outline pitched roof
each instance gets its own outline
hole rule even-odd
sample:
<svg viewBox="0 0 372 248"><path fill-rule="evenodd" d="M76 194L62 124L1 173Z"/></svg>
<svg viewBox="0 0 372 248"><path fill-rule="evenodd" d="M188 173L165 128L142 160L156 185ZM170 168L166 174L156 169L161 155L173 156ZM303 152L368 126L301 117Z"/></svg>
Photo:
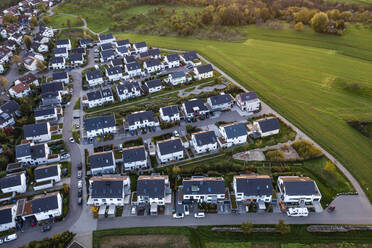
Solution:
<svg viewBox="0 0 372 248"><path fill-rule="evenodd" d="M84 38L86 39L81 39L80 41L80 45L86 45L94 43L92 42L94 41L90 38Z"/></svg>
<svg viewBox="0 0 372 248"><path fill-rule="evenodd" d="M231 124L223 126L224 129L227 137L228 139L233 138L239 137L242 136L247 135L247 131L244 124L242 123L234 123L232 124Z"/></svg>
<svg viewBox="0 0 372 248"><path fill-rule="evenodd" d="M126 116L126 118L128 122L129 126L134 125L136 121L137 122L144 122L142 121L147 120L150 122L154 121L154 115L152 111L142 111L140 112L129 114Z"/></svg>
<svg viewBox="0 0 372 248"><path fill-rule="evenodd" d="M91 168L99 168L113 166L114 164L113 152L111 151L106 152L96 153L89 156L89 164Z"/></svg>
<svg viewBox="0 0 372 248"><path fill-rule="evenodd" d="M138 82L133 82L123 81L125 82L120 82L120 84L117 84L117 90L119 95L123 95L125 90L129 91L127 92L132 92L139 91L139 86Z"/></svg>
<svg viewBox="0 0 372 248"><path fill-rule="evenodd" d="M199 74L207 73L208 72L213 71L213 68L211 64L207 64L205 65L201 65L197 67L196 68Z"/></svg>
<svg viewBox="0 0 372 248"><path fill-rule="evenodd" d="M239 97L241 101L244 102L253 100L258 98L256 92L252 91L253 92L245 92L238 95L238 99Z"/></svg>
<svg viewBox="0 0 372 248"><path fill-rule="evenodd" d="M122 70L120 66L115 66L117 67L110 67L106 69L108 75L112 76L113 75L121 74L122 72Z"/></svg>
<svg viewBox="0 0 372 248"><path fill-rule="evenodd" d="M85 52L85 48L81 47L77 47L79 48L75 48L71 50L71 54L84 54Z"/></svg>
<svg viewBox="0 0 372 248"><path fill-rule="evenodd" d="M113 49L113 45L110 43L106 43L101 45L101 50L103 51L108 50L112 50Z"/></svg>
<svg viewBox="0 0 372 248"><path fill-rule="evenodd" d="M95 90L97 91L92 91L87 93L87 97L88 101L93 101L99 99L103 98L102 97L102 93L101 90Z"/></svg>
<svg viewBox="0 0 372 248"><path fill-rule="evenodd" d="M129 163L146 160L146 152L144 146L136 146L138 147L134 147L124 148L122 153L123 163Z"/></svg>
<svg viewBox="0 0 372 248"><path fill-rule="evenodd" d="M139 48L147 47L146 42L138 42L133 45L138 49Z"/></svg>
<svg viewBox="0 0 372 248"><path fill-rule="evenodd" d="M179 72L175 72L171 74L172 79L175 79L184 77L187 75L183 72L185 71L177 71Z"/></svg>
<svg viewBox="0 0 372 248"><path fill-rule="evenodd" d="M32 159L44 158L46 155L45 144L40 144L36 145L30 146L31 156Z"/></svg>
<svg viewBox="0 0 372 248"><path fill-rule="evenodd" d="M64 47L60 48L54 48L53 51L54 54L66 54L67 53L67 49Z"/></svg>
<svg viewBox="0 0 372 248"><path fill-rule="evenodd" d="M68 79L69 77L67 72L55 72L52 74L53 80L54 81L56 81L64 79Z"/></svg>
<svg viewBox="0 0 372 248"><path fill-rule="evenodd" d="M6 113L10 115L14 114L19 108L19 104L15 101L14 100L10 100L8 101L2 105L1 104L0 109L1 111Z"/></svg>
<svg viewBox="0 0 372 248"><path fill-rule="evenodd" d="M16 158L27 157L25 156L30 156L31 154L30 144L28 143L24 144L21 144L16 146L15 148L16 154Z"/></svg>
<svg viewBox="0 0 372 248"><path fill-rule="evenodd" d="M193 135L195 138L196 142L198 146L202 146L210 144L215 144L217 141L217 139L214 131L200 131L202 132L193 133Z"/></svg>
<svg viewBox="0 0 372 248"><path fill-rule="evenodd" d="M12 222L12 209L11 207L7 207L9 208L0 209L0 225L10 223Z"/></svg>
<svg viewBox="0 0 372 248"><path fill-rule="evenodd" d="M126 67L128 71L134 71L142 68L140 66L137 62L134 62L126 64Z"/></svg>
<svg viewBox="0 0 372 248"><path fill-rule="evenodd" d="M103 58L107 58L110 57L115 56L114 50L112 49L108 50L101 51L101 55Z"/></svg>
<svg viewBox="0 0 372 248"><path fill-rule="evenodd" d="M122 66L124 63L122 59L118 58L119 59L115 59L111 60L112 65L115 66Z"/></svg>
<svg viewBox="0 0 372 248"><path fill-rule="evenodd" d="M159 149L161 155L165 155L178 152L183 151L183 146L180 138L175 138L177 139L170 139L162 141L157 142L157 147L158 145Z"/></svg>
<svg viewBox="0 0 372 248"><path fill-rule="evenodd" d="M100 70L98 69L96 70L90 71L89 70L86 74L87 79L89 80L93 80L98 78L102 78L102 74Z"/></svg>
<svg viewBox="0 0 372 248"><path fill-rule="evenodd" d="M30 84L31 83L39 79L32 73L28 73L23 76L17 79L20 81L24 83Z"/></svg>
<svg viewBox="0 0 372 248"><path fill-rule="evenodd" d="M147 67L151 67L160 66L161 64L160 60L158 59L150 59L144 62L145 64L146 62Z"/></svg>
<svg viewBox="0 0 372 248"><path fill-rule="evenodd" d="M214 106L229 103L231 103L232 99L231 100L231 95L229 94L221 94L223 95L219 95L210 97L211 104Z"/></svg>
<svg viewBox="0 0 372 248"><path fill-rule="evenodd" d="M60 45L66 45L70 44L70 43L69 39L63 39L61 40L56 40L56 44L57 46Z"/></svg>
<svg viewBox="0 0 372 248"><path fill-rule="evenodd" d="M286 194L289 195L314 195L319 194L318 190L317 189L315 181L314 181L307 177L293 177L295 178L289 177L284 177L283 180L284 189Z"/></svg>
<svg viewBox="0 0 372 248"><path fill-rule="evenodd" d="M263 133L271 131L280 129L280 127L279 120L276 118L267 118L269 119L258 120L258 125L259 123L260 128Z"/></svg>
<svg viewBox="0 0 372 248"><path fill-rule="evenodd" d="M113 178L106 177L99 180L92 180L91 183L91 197L94 198L123 198L124 179L120 180Z"/></svg>
<svg viewBox="0 0 372 248"><path fill-rule="evenodd" d="M53 92L61 91L64 89L64 85L63 82L55 81L57 82L51 82L43 84L41 84L41 91L42 93Z"/></svg>
<svg viewBox="0 0 372 248"><path fill-rule="evenodd" d="M237 193L244 193L244 195L249 196L270 195L272 195L272 181L270 177L265 175L261 176L255 176L249 175L245 176L244 175L240 176L235 176L236 181Z"/></svg>
<svg viewBox="0 0 372 248"><path fill-rule="evenodd" d="M224 194L225 192L225 182L223 178L222 177L218 178L212 177L194 177L190 179L184 179L183 182L183 193L189 195L195 195L214 194Z"/></svg>
<svg viewBox="0 0 372 248"><path fill-rule="evenodd" d="M160 79L154 79L156 80L152 80L145 82L145 83L148 88L155 88L163 85L162 84L162 83Z"/></svg>
<svg viewBox="0 0 372 248"><path fill-rule="evenodd" d="M129 64L135 62L136 62L135 57L132 55L127 55L124 57L127 64Z"/></svg>
<svg viewBox="0 0 372 248"><path fill-rule="evenodd" d="M35 180L37 180L51 177L58 176L58 166L60 165L55 164L54 165L50 165L42 166L35 168L34 173Z"/></svg>
<svg viewBox="0 0 372 248"><path fill-rule="evenodd" d="M106 34L103 34L99 35L99 40L102 40L100 41L105 40L114 39L113 35L110 33Z"/></svg>
<svg viewBox="0 0 372 248"><path fill-rule="evenodd" d="M195 108L198 108L199 111L206 111L209 109L204 105L204 101L203 103L202 99L194 99L192 100L191 100L184 102L184 105L187 113L193 113Z"/></svg>
<svg viewBox="0 0 372 248"><path fill-rule="evenodd" d="M37 117L41 117L47 115L52 115L56 113L56 109L53 107L48 107L46 108L42 108L34 109L34 116Z"/></svg>
<svg viewBox="0 0 372 248"><path fill-rule="evenodd" d="M147 177L145 178L139 177L137 181L137 195L152 198L163 198L165 195L165 180L158 177Z"/></svg>
<svg viewBox="0 0 372 248"><path fill-rule="evenodd" d="M117 50L119 52L123 54L127 53L128 52L128 48L125 46L120 46L122 47L118 47Z"/></svg>
<svg viewBox="0 0 372 248"><path fill-rule="evenodd" d="M84 120L84 129L87 131L97 130L99 129L106 128L115 127L116 124L115 117L114 115L110 115L108 116L96 117L88 118Z"/></svg>
<svg viewBox="0 0 372 248"><path fill-rule="evenodd" d="M154 57L155 56L159 56L160 54L160 50L157 48L153 49L150 49L147 51L148 55Z"/></svg>
<svg viewBox="0 0 372 248"><path fill-rule="evenodd" d="M31 88L30 87L28 84L21 83L17 83L19 84L12 86L14 87L11 87L12 90L18 94L19 93L21 93Z"/></svg>
<svg viewBox="0 0 372 248"><path fill-rule="evenodd" d="M30 137L38 136L40 135L47 134L49 130L48 131L48 127L47 122L42 122L44 123L31 124L25 125L23 126L24 132L24 136L25 138Z"/></svg>
<svg viewBox="0 0 372 248"><path fill-rule="evenodd" d="M32 212L33 214L37 213L46 212L51 210L58 209L58 203L57 194L53 194L55 195L46 196L39 198L33 199L32 202Z"/></svg>
<svg viewBox="0 0 372 248"><path fill-rule="evenodd" d="M166 57L169 63L170 62L179 61L179 59L180 59L178 54L174 53L176 54L172 54L166 55Z"/></svg>
<svg viewBox="0 0 372 248"><path fill-rule="evenodd" d="M116 41L118 47L120 47L130 45L130 43L128 39L124 39L126 40L122 40Z"/></svg>
<svg viewBox="0 0 372 248"><path fill-rule="evenodd" d="M179 109L177 105L171 105L173 106L162 107L161 109L164 116L174 116L174 115L179 113Z"/></svg>
<svg viewBox="0 0 372 248"><path fill-rule="evenodd" d="M84 60L83 55L82 53L72 53L74 54L70 54L68 58L70 61L82 61Z"/></svg>
<svg viewBox="0 0 372 248"><path fill-rule="evenodd" d="M50 63L53 64L57 64L64 63L64 61L65 61L63 57L53 57L50 59Z"/></svg>
<svg viewBox="0 0 372 248"><path fill-rule="evenodd" d="M8 188L16 186L21 185L21 174L11 174L13 175L8 175L2 178L0 178L0 190L7 188Z"/></svg>

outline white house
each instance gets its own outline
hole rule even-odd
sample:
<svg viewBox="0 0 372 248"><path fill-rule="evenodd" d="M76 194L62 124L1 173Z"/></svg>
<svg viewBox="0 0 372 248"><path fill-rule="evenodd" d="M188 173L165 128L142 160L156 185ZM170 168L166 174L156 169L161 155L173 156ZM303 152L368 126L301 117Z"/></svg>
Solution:
<svg viewBox="0 0 372 248"><path fill-rule="evenodd" d="M149 93L154 93L159 91L163 89L164 87L164 86L161 81L160 79L154 79L156 80L151 80L144 83L146 90L144 91L147 91Z"/></svg>
<svg viewBox="0 0 372 248"><path fill-rule="evenodd" d="M196 52L194 51L190 51L182 54L180 58L182 62L184 62L186 64L194 66L194 67L197 66L201 65L201 62L198 57Z"/></svg>
<svg viewBox="0 0 372 248"><path fill-rule="evenodd" d="M257 96L256 92L243 92L245 93L238 94L235 99L238 106L241 110L251 112L259 111L260 107L260 101Z"/></svg>
<svg viewBox="0 0 372 248"><path fill-rule="evenodd" d="M121 47L117 47L115 50L118 55L122 57L129 55L130 55L130 51L129 51L128 47L124 46L119 46Z"/></svg>
<svg viewBox="0 0 372 248"><path fill-rule="evenodd" d="M118 66L116 67L110 67L106 69L106 75L109 79L111 81L118 81L122 79L123 77L122 68Z"/></svg>
<svg viewBox="0 0 372 248"><path fill-rule="evenodd" d="M79 42L79 43L82 48L86 48L94 46L93 45L93 40L90 38L83 38L85 39L81 39Z"/></svg>
<svg viewBox="0 0 372 248"><path fill-rule="evenodd" d="M113 49L108 49L110 50L105 50L100 52L101 58L101 60L100 60L102 63L105 62L115 59L115 53Z"/></svg>
<svg viewBox="0 0 372 248"><path fill-rule="evenodd" d="M69 39L64 39L60 40L56 40L56 47L59 48L66 48L67 50L71 50L72 48L71 43Z"/></svg>
<svg viewBox="0 0 372 248"><path fill-rule="evenodd" d="M154 49L148 49L147 54L150 58L155 58L153 59L159 58L160 60L161 56L159 48L154 48L156 49L152 48Z"/></svg>
<svg viewBox="0 0 372 248"><path fill-rule="evenodd" d="M161 120L166 122L179 121L180 119L180 112L178 106L174 105L171 106L163 107L159 110Z"/></svg>
<svg viewBox="0 0 372 248"><path fill-rule="evenodd" d="M214 131L210 130L212 131L202 131L195 133L192 134L191 139L191 144L192 142L194 148L197 153L203 153L217 150L217 139Z"/></svg>
<svg viewBox="0 0 372 248"><path fill-rule="evenodd" d="M135 43L133 44L133 48L134 48L136 53L139 54L137 53L147 52L148 48L146 44L146 42L137 42L139 43Z"/></svg>
<svg viewBox="0 0 372 248"><path fill-rule="evenodd" d="M207 99L207 103L210 108L214 110L224 110L231 109L232 105L232 98L230 94L221 94L219 95L210 97Z"/></svg>
<svg viewBox="0 0 372 248"><path fill-rule="evenodd" d="M87 104L89 108L93 108L99 106L101 106L106 103L114 102L114 99L113 94L111 90L111 88L106 88L106 89L88 92L87 95L86 100L84 97L83 102L83 103Z"/></svg>
<svg viewBox="0 0 372 248"><path fill-rule="evenodd" d="M118 98L119 96L120 101L141 96L141 91L138 83L137 82L133 82L131 83L127 81L123 81L125 82L120 82L116 87Z"/></svg>
<svg viewBox="0 0 372 248"><path fill-rule="evenodd" d="M195 201L200 203L204 203L202 202L217 204L215 203L221 202L225 200L225 180L221 177L194 177L187 179L183 179L183 185L182 189L183 193L183 202L191 202Z"/></svg>
<svg viewBox="0 0 372 248"><path fill-rule="evenodd" d="M50 66L49 67L53 70L61 70L65 69L66 62L64 57L52 57L49 62Z"/></svg>
<svg viewBox="0 0 372 248"><path fill-rule="evenodd" d="M170 68L179 67L180 65L180 58L178 54L168 54L170 55L166 55L164 59L165 62L169 69Z"/></svg>
<svg viewBox="0 0 372 248"><path fill-rule="evenodd" d="M62 210L63 206L62 202L62 198L59 192L52 192L54 193L43 194L35 196L31 201L27 201L24 205L22 217L25 221L29 217L35 217L37 221L47 220L51 218L60 217L62 214Z"/></svg>
<svg viewBox="0 0 372 248"><path fill-rule="evenodd" d="M270 203L272 199L273 190L272 183L270 176L264 175L241 175L237 176L234 176L233 182L233 186L236 202L250 202L252 201L257 202L261 202Z"/></svg>
<svg viewBox="0 0 372 248"><path fill-rule="evenodd" d="M62 57L66 59L68 58L68 52L67 48L63 47L59 48L54 48L53 51L55 57Z"/></svg>
<svg viewBox="0 0 372 248"><path fill-rule="evenodd" d="M0 64L0 74L3 74L4 72L4 68L2 64Z"/></svg>
<svg viewBox="0 0 372 248"><path fill-rule="evenodd" d="M23 59L23 63L26 69L30 71L36 71L37 69L37 61L39 60L34 57L28 56Z"/></svg>
<svg viewBox="0 0 372 248"><path fill-rule="evenodd" d="M35 182L34 186L34 190L40 190L48 188L53 187L54 184L61 181L61 171L60 164L56 164L52 165L45 165L35 168L34 173Z"/></svg>
<svg viewBox="0 0 372 248"><path fill-rule="evenodd" d="M84 64L84 55L81 53L74 53L69 55L68 59L71 64L71 65L76 66L80 66Z"/></svg>
<svg viewBox="0 0 372 248"><path fill-rule="evenodd" d="M132 147L124 148L122 152L123 164L123 169L126 171L131 171L135 169L143 169L148 167L148 156L144 146L135 146L137 147Z"/></svg>
<svg viewBox="0 0 372 248"><path fill-rule="evenodd" d="M88 118L84 120L84 128L87 133L87 137L90 138L106 134L112 134L116 132L116 122L115 117L114 115L110 115L108 116L96 117Z"/></svg>
<svg viewBox="0 0 372 248"><path fill-rule="evenodd" d="M186 74L182 71L178 71L180 72L175 72L168 75L168 83L169 83L174 86L181 84L186 83L187 79L186 78Z"/></svg>
<svg viewBox="0 0 372 248"><path fill-rule="evenodd" d="M160 59L149 59L143 63L143 67L147 72L148 73L152 73L157 72L163 70L164 70L164 66L161 62Z"/></svg>
<svg viewBox="0 0 372 248"><path fill-rule="evenodd" d="M140 76L142 75L142 73L140 65L136 62L131 62L133 63L125 64L125 71L128 75L131 79L131 77Z"/></svg>
<svg viewBox="0 0 372 248"><path fill-rule="evenodd" d="M137 182L137 203L140 203L154 205L156 206L171 203L171 191L170 186L169 179L167 175L153 175L149 176L139 176Z"/></svg>
<svg viewBox="0 0 372 248"><path fill-rule="evenodd" d="M261 137L265 137L273 135L278 134L280 130L280 126L278 118L272 117L269 118L261 119L253 122L253 129L254 131L259 133Z"/></svg>
<svg viewBox="0 0 372 248"><path fill-rule="evenodd" d="M127 39L123 40L120 40L116 41L116 47L125 47L129 49L131 46L130 41Z"/></svg>
<svg viewBox="0 0 372 248"><path fill-rule="evenodd" d="M37 77L32 73L28 73L23 76L19 78L15 81L15 84L22 83L31 85L32 84L36 86L39 86L39 82Z"/></svg>
<svg viewBox="0 0 372 248"><path fill-rule="evenodd" d="M231 124L223 125L219 127L219 130L223 138L223 140L219 139L217 140L219 141L221 146L224 147L229 147L233 145L238 145L246 143L247 141L248 134L245 125L242 123L233 123Z"/></svg>
<svg viewBox="0 0 372 248"><path fill-rule="evenodd" d="M129 64L135 62L136 62L136 60L134 56L132 55L128 56L124 56L124 62L125 64Z"/></svg>
<svg viewBox="0 0 372 248"><path fill-rule="evenodd" d="M27 143L25 144L21 144L16 146L16 159L18 163L21 163L27 165L39 165L48 163L48 159L50 154L50 150L48 145L47 143L37 144L31 143Z"/></svg>
<svg viewBox="0 0 372 248"><path fill-rule="evenodd" d="M9 92L10 96L17 98L22 98L27 96L31 93L31 89L29 85L24 83L19 82L19 83L13 86L9 89Z"/></svg>
<svg viewBox="0 0 372 248"><path fill-rule="evenodd" d="M13 55L13 52L5 46L1 46L0 49L0 64L4 64L10 61L10 59Z"/></svg>
<svg viewBox="0 0 372 248"><path fill-rule="evenodd" d="M57 120L58 118L58 113L57 108L56 108L52 106L50 107L34 109L34 113L35 121L38 122L52 120Z"/></svg>
<svg viewBox="0 0 372 248"><path fill-rule="evenodd" d="M15 125L15 121L13 115L8 114L8 113L3 112L1 113L0 114L0 128L3 129L8 126L13 126Z"/></svg>
<svg viewBox="0 0 372 248"><path fill-rule="evenodd" d="M102 176L95 176L89 179L89 197L87 203L88 205L101 206L108 206L112 205L119 206L124 206L124 204L129 204L130 194L131 196L130 185L130 178L127 176L106 175Z"/></svg>
<svg viewBox="0 0 372 248"><path fill-rule="evenodd" d="M277 181L277 185L280 192L280 200L286 203L301 203L301 202L305 203L320 202L322 196L318 187L315 181L308 177L288 176L279 176Z"/></svg>
<svg viewBox="0 0 372 248"><path fill-rule="evenodd" d="M16 174L11 174L6 176L2 178L0 178L0 190L3 194L12 193L14 194L17 193L21 194L26 192L27 188L26 179L25 173L18 173Z"/></svg>
<svg viewBox="0 0 372 248"><path fill-rule="evenodd" d="M49 122L41 122L43 123L29 124L23 126L24 134L24 138L27 140L35 142L46 142L51 140L51 137L50 126Z"/></svg>
<svg viewBox="0 0 372 248"><path fill-rule="evenodd" d="M39 34L43 36L48 38L52 38L54 37L54 33L53 28L51 28L44 26L40 26L39 30Z"/></svg>
<svg viewBox="0 0 372 248"><path fill-rule="evenodd" d="M110 33L108 34L102 34L98 36L100 45L101 45L108 43L112 43L112 45L115 41L115 37Z"/></svg>
<svg viewBox="0 0 372 248"><path fill-rule="evenodd" d="M184 151L182 143L180 138L176 138L174 139L170 139L157 142L156 147L157 145L157 155L159 159L162 163L183 159L184 157Z"/></svg>
<svg viewBox="0 0 372 248"><path fill-rule="evenodd" d="M105 152L95 153L89 156L89 166L93 175L107 174L111 174L115 173L116 169L116 164L113 152L111 151L107 151L109 152Z"/></svg>
<svg viewBox="0 0 372 248"><path fill-rule="evenodd" d="M53 72L52 76L53 82L63 82L65 84L69 84L70 81L68 72L64 71L65 72Z"/></svg>
<svg viewBox="0 0 372 248"><path fill-rule="evenodd" d="M201 65L194 68L194 72L195 76L196 79L200 80L208 78L212 78L213 76L213 68L211 64L207 64L205 65Z"/></svg>
<svg viewBox="0 0 372 248"><path fill-rule="evenodd" d="M85 76L86 80L88 83L90 87L94 87L94 86L103 84L103 77L101 71L98 69L96 70L86 72Z"/></svg>
<svg viewBox="0 0 372 248"><path fill-rule="evenodd" d="M129 113L126 117L126 122L127 120L129 130L134 130L142 128L151 127L155 127L159 125L159 123L156 119L155 121L154 115L152 111L139 111L141 112L137 112L130 114Z"/></svg>
<svg viewBox="0 0 372 248"><path fill-rule="evenodd" d="M45 53L49 51L49 48L47 44L45 44L37 42L33 42L31 46L31 50L35 51L36 52Z"/></svg>
<svg viewBox="0 0 372 248"><path fill-rule="evenodd" d="M209 112L208 108L205 105L202 99L192 99L182 104L182 108L184 112L186 117L191 118L196 117L202 115L204 115Z"/></svg>
<svg viewBox="0 0 372 248"><path fill-rule="evenodd" d="M6 231L8 230L16 227L15 216L16 218L16 212L17 206L15 205L6 205L8 206L1 207L0 210L0 232Z"/></svg>

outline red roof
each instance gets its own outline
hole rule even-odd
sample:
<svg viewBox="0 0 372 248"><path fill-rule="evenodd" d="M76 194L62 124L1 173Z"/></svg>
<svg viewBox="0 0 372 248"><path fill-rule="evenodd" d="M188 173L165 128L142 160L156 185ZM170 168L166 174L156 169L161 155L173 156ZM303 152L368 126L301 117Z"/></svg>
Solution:
<svg viewBox="0 0 372 248"><path fill-rule="evenodd" d="M15 91L17 94L23 92L31 87L28 84L20 83L16 85L11 88L14 92Z"/></svg>

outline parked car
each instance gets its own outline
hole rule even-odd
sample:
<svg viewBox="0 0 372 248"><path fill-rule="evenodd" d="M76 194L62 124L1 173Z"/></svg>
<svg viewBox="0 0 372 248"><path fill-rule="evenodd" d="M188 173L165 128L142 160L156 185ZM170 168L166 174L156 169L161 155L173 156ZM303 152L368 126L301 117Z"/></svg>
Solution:
<svg viewBox="0 0 372 248"><path fill-rule="evenodd" d="M188 205L184 205L184 214L188 216L190 214L189 210L189 206Z"/></svg>
<svg viewBox="0 0 372 248"><path fill-rule="evenodd" d="M179 219L184 217L184 214L182 213L174 213L173 216L173 218Z"/></svg>
<svg viewBox="0 0 372 248"><path fill-rule="evenodd" d="M81 189L82 187L82 180L79 180L78 183L78 188Z"/></svg>
<svg viewBox="0 0 372 248"><path fill-rule="evenodd" d="M80 162L77 166L78 170L82 170L82 163Z"/></svg>
<svg viewBox="0 0 372 248"><path fill-rule="evenodd" d="M51 225L46 225L42 226L42 227L41 231L44 232L50 231L51 229Z"/></svg>
<svg viewBox="0 0 372 248"><path fill-rule="evenodd" d="M80 187L78 190L78 197L82 197L82 189Z"/></svg>
<svg viewBox="0 0 372 248"><path fill-rule="evenodd" d="M78 200L78 205L82 205L82 197L79 197Z"/></svg>
<svg viewBox="0 0 372 248"><path fill-rule="evenodd" d="M73 143L75 142L73 137L70 137L69 140L72 144Z"/></svg>
<svg viewBox="0 0 372 248"><path fill-rule="evenodd" d="M173 134L175 137L179 137L179 134L177 130L176 129L173 133Z"/></svg>
<svg viewBox="0 0 372 248"><path fill-rule="evenodd" d="M17 235L14 233L15 234L8 235L8 236L4 238L4 242L9 242L17 239Z"/></svg>
<svg viewBox="0 0 372 248"><path fill-rule="evenodd" d="M136 208L134 205L131 210L131 214L134 215L136 215Z"/></svg>
<svg viewBox="0 0 372 248"><path fill-rule="evenodd" d="M37 223L37 222L36 218L32 218L31 221L31 226L35 226Z"/></svg>
<svg viewBox="0 0 372 248"><path fill-rule="evenodd" d="M287 216L296 217L304 217L308 216L309 213L307 208L289 208L287 212Z"/></svg>
<svg viewBox="0 0 372 248"><path fill-rule="evenodd" d="M82 171L79 170L77 174L77 178L80 179L82 178Z"/></svg>
<svg viewBox="0 0 372 248"><path fill-rule="evenodd" d="M205 213L203 212L198 212L194 214L194 217L197 218L204 218L205 217Z"/></svg>

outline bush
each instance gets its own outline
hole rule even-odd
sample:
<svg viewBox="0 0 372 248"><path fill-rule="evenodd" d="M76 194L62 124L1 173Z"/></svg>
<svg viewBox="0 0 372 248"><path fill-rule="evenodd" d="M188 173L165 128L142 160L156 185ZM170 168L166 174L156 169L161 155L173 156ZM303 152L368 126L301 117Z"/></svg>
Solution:
<svg viewBox="0 0 372 248"><path fill-rule="evenodd" d="M285 158L284 152L279 150L271 150L273 151L269 151L265 154L266 160L271 161L283 161Z"/></svg>
<svg viewBox="0 0 372 248"><path fill-rule="evenodd" d="M30 242L27 246L23 246L20 248L30 248L45 247L52 248L67 247L75 235L74 233L67 231L64 232L60 234L56 234L51 238L46 238L40 241L34 241Z"/></svg>
<svg viewBox="0 0 372 248"><path fill-rule="evenodd" d="M292 146L295 149L299 156L303 158L304 159L310 159L319 157L323 156L323 154L319 148L313 145L310 141L306 140L298 140L293 143Z"/></svg>
<svg viewBox="0 0 372 248"><path fill-rule="evenodd" d="M303 31L304 27L304 24L301 22L299 22L295 24L294 29L297 31Z"/></svg>

